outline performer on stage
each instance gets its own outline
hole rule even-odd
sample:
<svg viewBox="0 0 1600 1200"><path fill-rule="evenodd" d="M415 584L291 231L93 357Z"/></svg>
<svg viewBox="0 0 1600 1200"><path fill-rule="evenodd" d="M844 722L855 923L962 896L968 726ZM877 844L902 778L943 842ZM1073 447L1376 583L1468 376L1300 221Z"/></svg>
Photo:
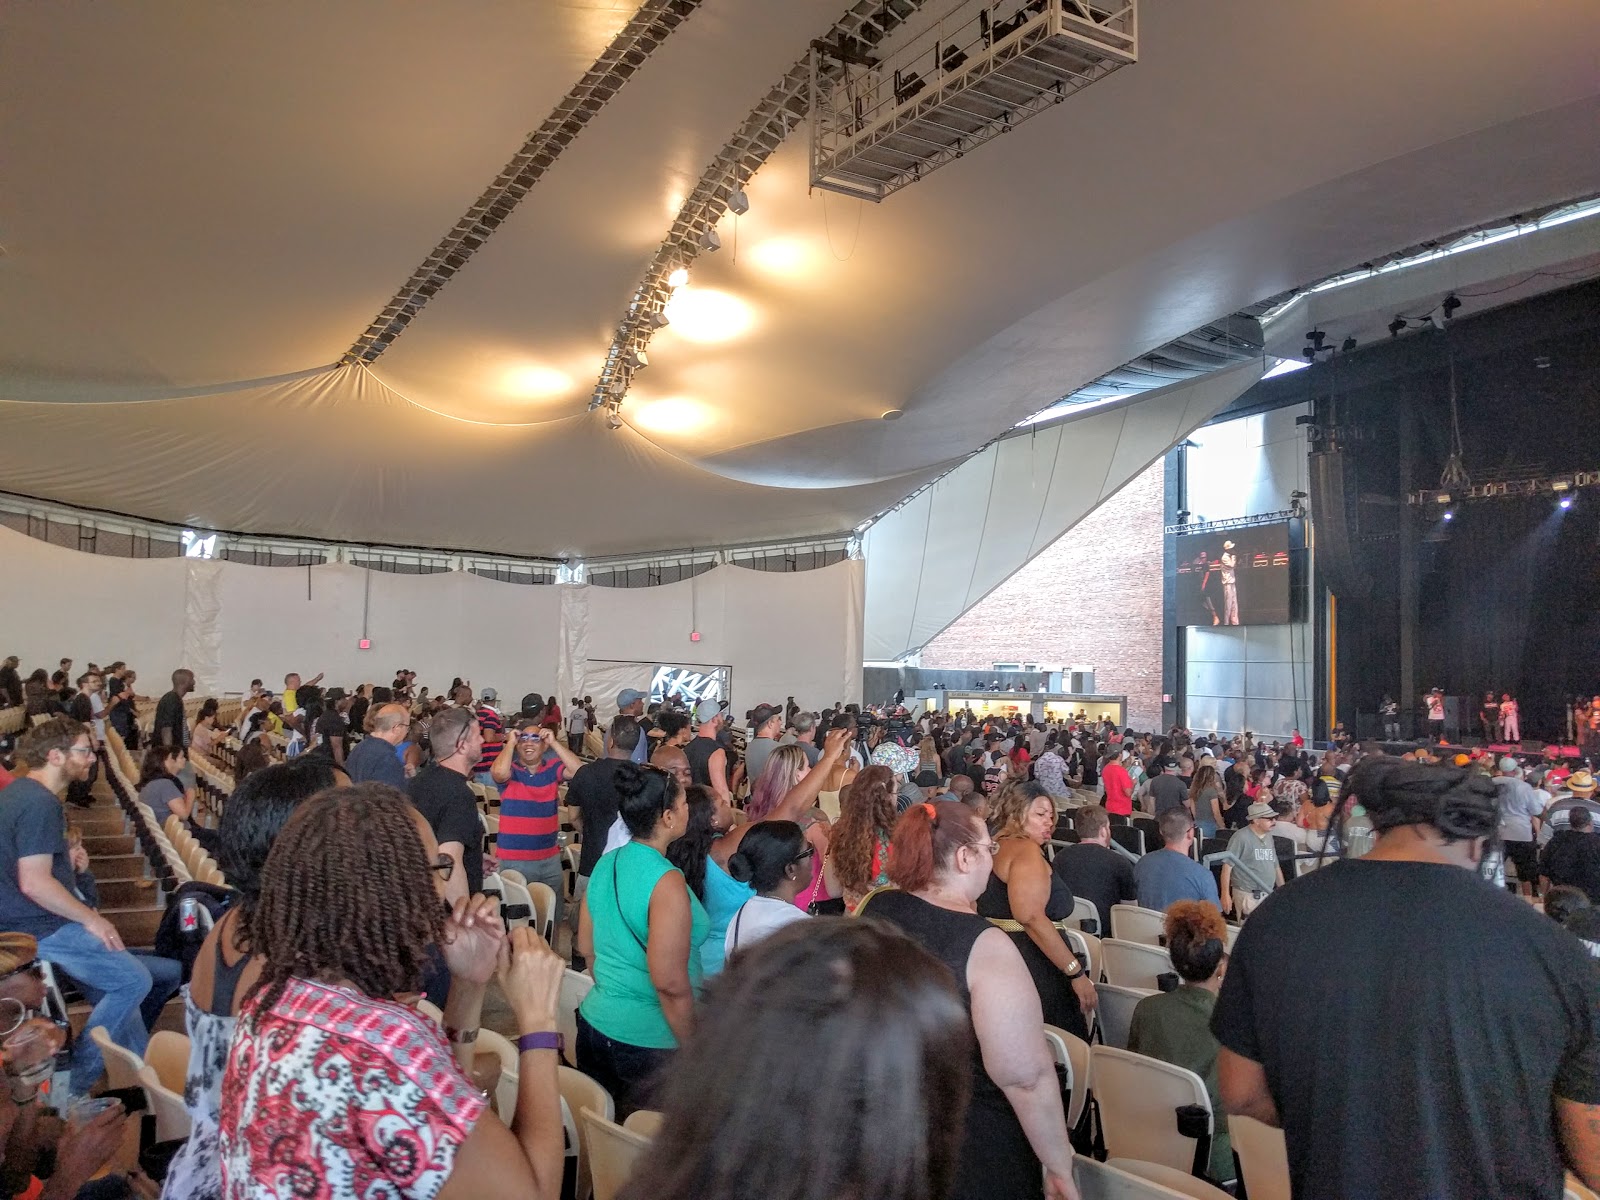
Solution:
<svg viewBox="0 0 1600 1200"><path fill-rule="evenodd" d="M1513 699L1508 691L1502 694L1500 706L1500 727L1503 738L1514 746L1520 742L1520 726L1519 707L1517 701Z"/></svg>
<svg viewBox="0 0 1600 1200"><path fill-rule="evenodd" d="M1425 702L1430 740L1436 744L1443 742L1444 724L1444 694L1440 688L1434 687L1425 698Z"/></svg>
<svg viewBox="0 0 1600 1200"><path fill-rule="evenodd" d="M1234 553L1234 543L1226 540L1223 545L1223 552L1219 558L1224 599L1223 624L1236 626L1240 624L1238 604L1236 572L1237 557Z"/></svg>
<svg viewBox="0 0 1600 1200"><path fill-rule="evenodd" d="M1489 691L1485 695L1480 714L1483 737L1488 744L1498 742L1501 725L1501 712L1499 703L1495 700L1493 692Z"/></svg>
<svg viewBox="0 0 1600 1200"><path fill-rule="evenodd" d="M1592 757L1600 752L1600 695L1596 695L1588 706L1586 723L1587 727L1586 756Z"/></svg>
<svg viewBox="0 0 1600 1200"><path fill-rule="evenodd" d="M1385 693L1380 704L1380 715L1384 730L1385 739L1392 742L1400 739L1400 724L1398 714L1398 705L1389 694Z"/></svg>

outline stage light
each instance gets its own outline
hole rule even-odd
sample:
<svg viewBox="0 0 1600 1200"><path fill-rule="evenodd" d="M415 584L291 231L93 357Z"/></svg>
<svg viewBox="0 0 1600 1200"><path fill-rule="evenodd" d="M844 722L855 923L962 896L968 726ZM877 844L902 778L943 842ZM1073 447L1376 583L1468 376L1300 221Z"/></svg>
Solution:
<svg viewBox="0 0 1600 1200"><path fill-rule="evenodd" d="M673 289L677 289L686 286L689 280L689 274L686 268L680 267L670 273L667 280L668 286Z"/></svg>
<svg viewBox="0 0 1600 1200"><path fill-rule="evenodd" d="M502 377L502 389L511 396L532 399L553 397L569 393L574 386L573 376L554 368L535 364L521 364L507 369Z"/></svg>
<svg viewBox="0 0 1600 1200"><path fill-rule="evenodd" d="M750 205L747 194L741 189L737 189L730 195L727 205L728 210L737 215L743 215L748 212Z"/></svg>
<svg viewBox="0 0 1600 1200"><path fill-rule="evenodd" d="M681 436L696 433L711 426L717 413L707 404L689 397L674 396L660 399L637 402L630 406L630 420L634 426L655 433Z"/></svg>
<svg viewBox="0 0 1600 1200"><path fill-rule="evenodd" d="M619 413L613 411L608 413L605 422L608 429L615 430L620 429L623 423Z"/></svg>
<svg viewBox="0 0 1600 1200"><path fill-rule="evenodd" d="M887 422L892 422L900 419L903 415L903 410L899 409L889 409L880 414L880 419Z"/></svg>
<svg viewBox="0 0 1600 1200"><path fill-rule="evenodd" d="M675 292L667 306L675 334L691 342L712 343L727 341L745 334L754 324L756 314L749 304L737 296L715 289L684 287Z"/></svg>
<svg viewBox="0 0 1600 1200"><path fill-rule="evenodd" d="M702 235L699 241L700 246L707 252L714 252L720 250L722 243L719 235L715 228L708 228Z"/></svg>
<svg viewBox="0 0 1600 1200"><path fill-rule="evenodd" d="M631 348L623 354L623 361L634 370L646 369L649 365L648 357L644 348Z"/></svg>
<svg viewBox="0 0 1600 1200"><path fill-rule="evenodd" d="M1454 511L1448 508L1443 514L1442 520L1447 521L1452 521L1454 517Z"/></svg>
<svg viewBox="0 0 1600 1200"><path fill-rule="evenodd" d="M651 326L657 329L670 325L670 319L667 315L664 310L657 310L649 314L648 320Z"/></svg>
<svg viewBox="0 0 1600 1200"><path fill-rule="evenodd" d="M1397 337L1400 332L1404 331L1407 327L1407 322L1404 318L1397 315L1391 323L1387 327L1391 337Z"/></svg>
<svg viewBox="0 0 1600 1200"><path fill-rule="evenodd" d="M1554 480L1551 485L1551 489L1556 492L1563 492L1569 490L1572 485L1570 480Z"/></svg>
<svg viewBox="0 0 1600 1200"><path fill-rule="evenodd" d="M1353 336L1349 336L1342 342L1341 349L1341 353L1349 353L1354 351L1358 345L1357 341Z"/></svg>
<svg viewBox="0 0 1600 1200"><path fill-rule="evenodd" d="M1456 310L1462 306L1462 303L1456 295L1450 294L1442 302L1442 309L1444 317L1447 321L1452 318Z"/></svg>
<svg viewBox="0 0 1600 1200"><path fill-rule="evenodd" d="M1558 507L1562 510L1567 510L1571 508L1573 503L1572 497L1568 496L1563 496L1558 503Z"/></svg>
<svg viewBox="0 0 1600 1200"><path fill-rule="evenodd" d="M1436 502L1442 504L1449 504L1453 496L1448 492L1440 492L1435 497Z"/></svg>

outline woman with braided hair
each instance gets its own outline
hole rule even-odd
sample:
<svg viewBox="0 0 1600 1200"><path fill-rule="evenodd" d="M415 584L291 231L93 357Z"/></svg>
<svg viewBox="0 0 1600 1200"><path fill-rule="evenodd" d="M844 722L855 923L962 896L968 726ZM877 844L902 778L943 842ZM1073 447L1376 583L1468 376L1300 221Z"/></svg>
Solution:
<svg viewBox="0 0 1600 1200"><path fill-rule="evenodd" d="M1254 1117L1285 1131L1293 1193L1298 1200L1368 1196L1426 1196L1436 1200L1560 1198L1565 1164L1592 1188L1600 1183L1600 982L1582 948L1523 901L1478 876L1479 865L1500 824L1494 783L1478 774L1376 756L1352 770L1345 789L1364 809L1377 841L1363 858L1335 861L1277 890L1257 909L1237 939L1213 1017L1221 1099L1228 1112ZM1342 818L1335 821L1334 838L1344 845Z"/></svg>
<svg viewBox="0 0 1600 1200"><path fill-rule="evenodd" d="M560 1043L555 1013L563 962L534 933L519 928L508 940L491 897L463 897L446 907L443 886L454 862L441 854L428 824L399 791L384 784L369 783L322 792L300 804L278 835L262 869L259 901L246 920L249 945L261 961L261 974L240 1013L223 1083L220 1121L223 1197L238 1200L287 1196L390 1196L447 1200L554 1199L560 1195L564 1151L557 1074ZM487 982L496 970L522 1030L516 1115L508 1131L450 1054L471 1056ZM419 989L433 945L439 945L453 977L442 1030L392 996Z"/></svg>

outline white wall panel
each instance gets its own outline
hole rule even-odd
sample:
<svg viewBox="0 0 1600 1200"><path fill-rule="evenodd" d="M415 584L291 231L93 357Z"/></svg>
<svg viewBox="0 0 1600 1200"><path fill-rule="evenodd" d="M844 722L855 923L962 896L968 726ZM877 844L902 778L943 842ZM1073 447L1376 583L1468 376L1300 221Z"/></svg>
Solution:
<svg viewBox="0 0 1600 1200"><path fill-rule="evenodd" d="M867 565L866 652L870 660L894 660L920 648L1208 418L1225 407L1259 378L1260 366L1253 361L1026 434L1009 437L988 446L870 528L864 538Z"/></svg>

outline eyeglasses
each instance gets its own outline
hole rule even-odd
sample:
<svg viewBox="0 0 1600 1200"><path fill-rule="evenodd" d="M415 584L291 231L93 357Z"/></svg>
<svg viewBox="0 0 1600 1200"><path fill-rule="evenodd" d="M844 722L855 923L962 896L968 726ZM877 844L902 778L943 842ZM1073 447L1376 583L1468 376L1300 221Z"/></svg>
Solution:
<svg viewBox="0 0 1600 1200"><path fill-rule="evenodd" d="M93 746L83 746L75 745L68 748L68 752L73 753L78 753L92 755L96 754Z"/></svg>
<svg viewBox="0 0 1600 1200"><path fill-rule="evenodd" d="M814 847L808 846L803 852L790 861L796 864L802 863L813 856L815 852Z"/></svg>
<svg viewBox="0 0 1600 1200"><path fill-rule="evenodd" d="M992 841L984 841L980 842L969 843L969 848L976 849L985 849L992 857L998 853L999 847L997 843Z"/></svg>
<svg viewBox="0 0 1600 1200"><path fill-rule="evenodd" d="M30 973L42 974L42 959L36 958L0 975L0 982L10 979L18 975Z"/></svg>
<svg viewBox="0 0 1600 1200"><path fill-rule="evenodd" d="M447 854L441 853L435 862L430 865L430 870L438 872L444 881L448 882L452 875L455 863L453 858Z"/></svg>

